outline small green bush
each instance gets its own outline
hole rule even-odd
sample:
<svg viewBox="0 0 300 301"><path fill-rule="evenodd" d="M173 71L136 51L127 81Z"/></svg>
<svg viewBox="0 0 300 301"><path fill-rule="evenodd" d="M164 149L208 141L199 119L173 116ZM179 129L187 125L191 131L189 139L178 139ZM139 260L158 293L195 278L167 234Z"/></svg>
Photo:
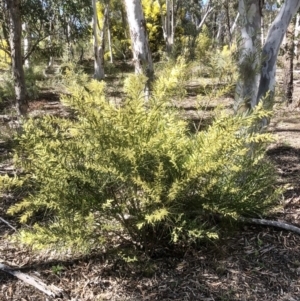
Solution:
<svg viewBox="0 0 300 301"><path fill-rule="evenodd" d="M25 68L24 73L25 71L25 81L27 92L28 97L31 99L35 99L38 97L40 90L38 83L40 81L46 80L45 79L44 70L44 66L34 66L36 67Z"/></svg>
<svg viewBox="0 0 300 301"><path fill-rule="evenodd" d="M38 82L43 80L46 78L44 77L42 65L37 67L24 68L25 78L25 82L27 93L28 98L32 100L33 99L37 98L38 95L40 90L38 83ZM12 100L16 97L15 96L14 82L10 71L6 71L3 77L4 78L6 78L2 81L0 81L0 100Z"/></svg>
<svg viewBox="0 0 300 301"><path fill-rule="evenodd" d="M21 185L28 190L28 196L10 208L8 213L19 214L23 223L35 222L33 228L21 230L19 236L22 242L29 244L36 248L52 247L58 249L69 247L86 252L90 247L109 244L121 237L147 247L164 243L187 243L203 237L215 238L219 234L209 223L209 218L213 213L234 218L243 215L260 214L269 209L278 196L274 187L274 169L264 158L265 145L272 139L269 134L256 133L251 130L260 118L268 114L259 107L248 117L221 115L207 130L193 135L188 132L187 122L181 119L176 111L170 110L164 98L154 97L146 106L138 91L131 94L119 108L112 104L105 98L105 84L93 81L84 86L77 86L72 89L72 96L65 96L63 101L76 111L76 119L71 120L47 116L40 119L29 119L24 125L23 133L19 136L14 163L27 174L23 178L11 180L11 185ZM127 92L131 89L136 82L132 77L127 84ZM9 179L2 177L2 188L7 190Z"/></svg>
<svg viewBox="0 0 300 301"><path fill-rule="evenodd" d="M196 40L195 51L196 58L202 62L206 62L212 54L212 52L209 52L213 43L213 41L210 37L209 33L209 29L204 25L201 32L198 36Z"/></svg>
<svg viewBox="0 0 300 301"><path fill-rule="evenodd" d="M79 85L83 86L88 82L89 78L88 74L85 73L82 66L73 62L65 62L60 66L59 70L60 78L62 83L67 89L68 91L68 87L71 87L75 85Z"/></svg>
<svg viewBox="0 0 300 301"><path fill-rule="evenodd" d="M12 75L10 71L4 71L2 75L3 79L0 82L0 101L11 100L13 99L15 94L13 82Z"/></svg>

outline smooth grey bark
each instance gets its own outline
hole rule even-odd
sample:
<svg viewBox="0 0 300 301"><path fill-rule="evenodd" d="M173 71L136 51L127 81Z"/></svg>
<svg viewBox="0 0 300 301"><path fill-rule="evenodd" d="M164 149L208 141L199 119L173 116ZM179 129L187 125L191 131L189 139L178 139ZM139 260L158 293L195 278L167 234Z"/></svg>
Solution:
<svg viewBox="0 0 300 301"><path fill-rule="evenodd" d="M161 0L159 0L158 3L159 4L162 23L163 34L166 46L166 50L169 55L172 51L174 43L175 33L175 16L174 1L176 0L166 0L166 16L164 16L163 9L162 10L163 5Z"/></svg>
<svg viewBox="0 0 300 301"><path fill-rule="evenodd" d="M146 27L146 22L144 18L141 1L139 0L124 0L126 10L130 33L133 56L133 60L136 74L142 74L146 75L149 80L149 82L152 81L154 71L153 66L152 55L149 46Z"/></svg>
<svg viewBox="0 0 300 301"><path fill-rule="evenodd" d="M217 19L217 23L218 29L216 38L218 46L223 46L224 34L225 25L224 27L225 19L225 14L223 10L219 12Z"/></svg>
<svg viewBox="0 0 300 301"><path fill-rule="evenodd" d="M67 49L68 60L73 60L74 58L74 53L73 42L71 40L71 29L70 22L71 22L70 18L68 18L67 23L66 35Z"/></svg>
<svg viewBox="0 0 300 301"><path fill-rule="evenodd" d="M28 56L27 56L29 52L30 42L30 34L29 29L26 23L23 23L22 25L22 29L24 33L24 41L23 39L24 47L24 58L25 58L24 62L24 66L27 68L31 67L30 66L30 64Z"/></svg>
<svg viewBox="0 0 300 301"><path fill-rule="evenodd" d="M22 29L20 7L20 0L6 0L7 10L9 17L9 41L11 53L12 68L12 72L14 81L15 94L16 100L16 111L19 116L24 116L27 114L28 106L26 89L24 71L23 67L22 50L21 44L22 34Z"/></svg>
<svg viewBox="0 0 300 301"><path fill-rule="evenodd" d="M111 37L110 22L109 17L108 15L107 22L107 30L108 44L110 56L110 62L112 65L113 61L113 57L112 42Z"/></svg>
<svg viewBox="0 0 300 301"><path fill-rule="evenodd" d="M54 62L54 57L51 55L49 58L48 64L47 67L49 69L53 68ZM50 47L52 47L52 38L51 33L48 37L48 42ZM49 24L51 31L54 29L54 24L53 20L50 20L50 24Z"/></svg>
<svg viewBox="0 0 300 301"><path fill-rule="evenodd" d="M260 82L258 91L257 95L256 104L263 98L266 98L266 100L271 106L273 101L275 89L275 83L276 63L281 43L289 25L293 17L296 13L300 7L300 1L296 0L286 0L282 5L280 11L271 25L264 45L262 51L262 64L260 78Z"/></svg>
<svg viewBox="0 0 300 301"><path fill-rule="evenodd" d="M232 25L231 24L230 32L231 36L232 36L237 26L237 24L240 14L239 16L239 12L238 12Z"/></svg>
<svg viewBox="0 0 300 301"><path fill-rule="evenodd" d="M208 3L207 5L207 9L203 17L202 17L201 21L197 26L197 31L200 31L206 20L209 15L213 9L215 7L211 6L208 6Z"/></svg>
<svg viewBox="0 0 300 301"><path fill-rule="evenodd" d="M260 9L258 0L239 0L239 21L241 29L241 36L239 48L240 49L239 58L239 79L236 86L235 105L235 111L244 112L254 107L257 103L257 92L259 84L260 52L261 54L261 39L260 35L261 23Z"/></svg>

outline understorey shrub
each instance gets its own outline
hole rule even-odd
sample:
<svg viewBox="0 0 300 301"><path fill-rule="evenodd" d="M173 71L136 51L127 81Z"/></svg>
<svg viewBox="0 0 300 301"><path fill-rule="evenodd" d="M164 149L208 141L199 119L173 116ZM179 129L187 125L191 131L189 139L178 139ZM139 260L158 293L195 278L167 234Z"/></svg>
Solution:
<svg viewBox="0 0 300 301"><path fill-rule="evenodd" d="M132 93L120 106L110 103L105 94L105 84L93 81L83 86L73 86L71 97L66 95L62 101L76 112L75 118L69 119L47 116L37 119L30 119L25 122L23 131L18 138L18 146L15 153L15 165L24 171L19 179L2 179L3 189L8 189L10 180L13 185L22 185L31 191L24 199L9 208L9 214L19 214L21 222L30 225L19 232L18 239L38 249L49 247L60 249L70 247L75 250L86 251L95 246L117 243L122 238L149 249L155 245L169 243L190 243L205 237L214 238L218 236L217 230L209 221L211 215L217 214L234 219L241 215L251 216L263 213L271 208L278 195L274 187L274 169L264 157L266 144L272 139L269 134L255 132L251 130L257 121L268 114L259 105L250 117L221 115L207 130L192 135L188 130L188 125L175 110L171 110L164 98L154 97L145 105L141 92ZM133 88L128 80L127 87Z"/></svg>
<svg viewBox="0 0 300 301"><path fill-rule="evenodd" d="M42 72L42 67L38 66L38 67L31 68L27 68L24 70L25 74L25 81L27 96L30 100L37 98L38 95L40 90L38 82L44 80L44 76ZM0 81L0 102L4 100L6 100L13 101L15 97L15 92L14 83L11 72L8 70L4 72L3 76L4 80Z"/></svg>

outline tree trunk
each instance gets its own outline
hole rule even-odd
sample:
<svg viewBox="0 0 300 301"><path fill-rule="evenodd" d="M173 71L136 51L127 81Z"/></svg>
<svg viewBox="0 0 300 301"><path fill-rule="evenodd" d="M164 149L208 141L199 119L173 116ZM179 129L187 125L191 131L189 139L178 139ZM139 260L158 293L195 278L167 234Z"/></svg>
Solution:
<svg viewBox="0 0 300 301"><path fill-rule="evenodd" d="M170 55L171 54L173 49L175 32L174 21L174 0L167 0L167 22L166 20L167 27L166 25L167 31L167 51Z"/></svg>
<svg viewBox="0 0 300 301"><path fill-rule="evenodd" d="M258 0L239 0L239 10L240 18L239 18L241 29L241 38L239 48L240 48L239 61L239 79L236 87L235 106L236 111L243 112L247 111L252 108L257 104L257 91L259 83L260 54L261 44L261 39L260 35L261 23L260 9Z"/></svg>
<svg viewBox="0 0 300 301"><path fill-rule="evenodd" d="M94 66L94 78L98 80L103 80L105 76L104 69L104 34L107 21L108 12L108 8L106 6L105 8L103 20L102 27L100 30L100 34L99 35L98 28L98 20L96 4L96 0L92 0L94 16L93 19L93 23L94 45L94 53L95 57Z"/></svg>
<svg viewBox="0 0 300 301"><path fill-rule="evenodd" d="M261 75L259 87L257 96L256 105L262 98L266 98L269 105L272 105L274 97L276 64L278 54L283 38L292 19L298 10L300 6L300 1L292 0L286 0L281 7L280 11L271 25L264 45L262 51L262 55L263 61L261 69Z"/></svg>
<svg viewBox="0 0 300 301"><path fill-rule="evenodd" d="M161 0L158 1L159 4L162 23L163 34L166 46L166 51L169 56L172 52L173 47L174 43L175 33L175 18L174 13L175 15L174 6L174 0L166 0L166 15L165 17L162 8L163 4L162 4Z"/></svg>
<svg viewBox="0 0 300 301"><path fill-rule="evenodd" d="M22 58L22 49L21 45L22 33L21 17L20 10L20 0L6 0L8 14L9 16L9 40L11 53L12 67L12 72L14 80L15 89L16 105L17 114L21 116L25 116L28 109L28 105L26 97L26 89Z"/></svg>
<svg viewBox="0 0 300 301"><path fill-rule="evenodd" d="M265 23L264 25L265 21L264 23L264 17L262 14L261 19L261 44L264 45L265 41L265 36L264 29Z"/></svg>
<svg viewBox="0 0 300 301"><path fill-rule="evenodd" d="M299 56L298 52L299 44L299 40L300 24L300 14L298 13L297 12L296 18L295 29L294 46L294 51L296 59L298 60Z"/></svg>
<svg viewBox="0 0 300 301"><path fill-rule="evenodd" d="M141 2L140 0L124 0L130 32L133 56L133 60L136 74L142 74L146 75L149 80L148 83L152 81L154 72L151 52L149 46L146 28L146 24L143 13Z"/></svg>
<svg viewBox="0 0 300 301"><path fill-rule="evenodd" d="M228 37L229 47L231 47L232 43L232 37L231 32L230 28L231 30L230 14L230 10L229 1L227 0L225 4L224 3L224 8L226 13L226 17L227 29Z"/></svg>
<svg viewBox="0 0 300 301"><path fill-rule="evenodd" d="M224 11L221 11L218 15L217 19L217 23L218 29L216 38L218 47L222 47L223 46L224 36L224 26L225 16Z"/></svg>
<svg viewBox="0 0 300 301"><path fill-rule="evenodd" d="M108 44L110 56L110 62L112 65L113 61L113 57L112 42L111 38L110 23L109 17L108 15L107 22L107 28Z"/></svg>
<svg viewBox="0 0 300 301"><path fill-rule="evenodd" d="M49 58L48 64L47 67L48 69L52 69L54 64L54 58L52 54L51 54ZM51 34L49 34L48 39L49 47L52 47L52 38ZM54 24L53 20L50 20L49 25L51 31L54 30Z"/></svg>
<svg viewBox="0 0 300 301"><path fill-rule="evenodd" d="M290 25L289 26L286 34L287 38L287 42L285 46L284 65L284 82L285 96L287 104L291 104L293 101L293 83L294 71L293 73L294 65L293 63L295 55L294 49L295 51L295 45L294 41L295 37L295 30L296 18L294 17Z"/></svg>
<svg viewBox="0 0 300 301"><path fill-rule="evenodd" d="M68 61L70 61L74 60L74 51L73 44L70 37L71 35L71 33L70 18L67 19L66 37L67 47L67 51Z"/></svg>
<svg viewBox="0 0 300 301"><path fill-rule="evenodd" d="M230 32L231 36L232 36L236 28L238 20L240 15L239 16L239 12L238 12L232 25L231 24Z"/></svg>
<svg viewBox="0 0 300 301"><path fill-rule="evenodd" d="M204 24L204 23L212 10L213 10L213 7L208 6L208 3L207 5L207 9L204 15L201 20L201 22L197 25L196 29L197 27L197 32L200 32L201 29Z"/></svg>
<svg viewBox="0 0 300 301"><path fill-rule="evenodd" d="M27 57L24 62L24 66L27 68L31 67L30 66L29 59L27 56L27 55L29 51L30 43L30 36L29 29L26 23L23 23L22 25L22 29L24 33L24 58Z"/></svg>

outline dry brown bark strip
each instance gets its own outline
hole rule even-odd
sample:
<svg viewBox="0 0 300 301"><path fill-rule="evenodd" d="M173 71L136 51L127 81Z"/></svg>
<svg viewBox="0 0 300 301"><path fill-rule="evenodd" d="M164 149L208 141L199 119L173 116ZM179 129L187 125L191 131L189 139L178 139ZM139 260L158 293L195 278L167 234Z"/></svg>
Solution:
<svg viewBox="0 0 300 301"><path fill-rule="evenodd" d="M0 269L14 276L28 284L32 285L33 286L47 295L51 297L60 297L63 291L63 290L53 285L49 286L37 278L21 272L19 271L14 270L8 266L4 264L0 263Z"/></svg>

